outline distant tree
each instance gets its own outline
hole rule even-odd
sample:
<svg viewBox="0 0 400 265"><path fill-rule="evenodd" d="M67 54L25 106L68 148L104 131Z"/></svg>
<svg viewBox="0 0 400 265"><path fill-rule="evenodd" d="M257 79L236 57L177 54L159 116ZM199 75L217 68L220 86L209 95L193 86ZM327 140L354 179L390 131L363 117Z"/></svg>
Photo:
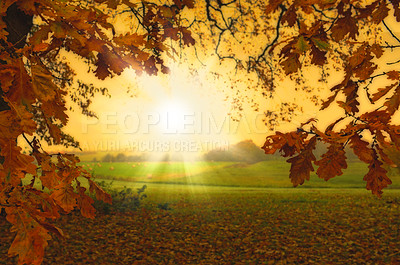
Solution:
<svg viewBox="0 0 400 265"><path fill-rule="evenodd" d="M102 159L102 162L113 162L115 161L115 157L114 156L110 154L106 154Z"/></svg>
<svg viewBox="0 0 400 265"><path fill-rule="evenodd" d="M236 162L255 163L263 161L269 159L264 153L261 148L254 144L253 140L246 140L238 143L232 146L226 150L220 150L216 149L210 151L204 155L204 158L209 161L231 161Z"/></svg>
<svg viewBox="0 0 400 265"><path fill-rule="evenodd" d="M115 161L118 162L126 162L127 160L127 158L125 154L123 153L118 153L115 157Z"/></svg>

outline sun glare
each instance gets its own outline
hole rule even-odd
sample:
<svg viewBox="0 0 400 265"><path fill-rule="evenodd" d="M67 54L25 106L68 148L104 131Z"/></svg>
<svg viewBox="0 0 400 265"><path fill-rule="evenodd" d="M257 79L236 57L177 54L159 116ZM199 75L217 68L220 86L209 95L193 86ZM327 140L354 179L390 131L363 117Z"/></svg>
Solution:
<svg viewBox="0 0 400 265"><path fill-rule="evenodd" d="M185 129L186 117L191 114L190 110L181 102L177 100L169 100L162 105L161 105L158 111L160 117L166 130L172 133L177 133L180 131Z"/></svg>

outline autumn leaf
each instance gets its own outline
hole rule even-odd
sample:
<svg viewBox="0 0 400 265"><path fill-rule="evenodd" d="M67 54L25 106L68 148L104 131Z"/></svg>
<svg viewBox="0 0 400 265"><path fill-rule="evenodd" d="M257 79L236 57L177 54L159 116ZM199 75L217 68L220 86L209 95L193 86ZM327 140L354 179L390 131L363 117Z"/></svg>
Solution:
<svg viewBox="0 0 400 265"><path fill-rule="evenodd" d="M394 11L394 15L396 19L397 22L400 22L400 10L399 5L400 1L398 0L389 0L391 3L393 7Z"/></svg>
<svg viewBox="0 0 400 265"><path fill-rule="evenodd" d="M330 49L330 47L329 43L321 40L322 39L316 38L313 37L312 40L316 47L321 50L325 50L326 51Z"/></svg>
<svg viewBox="0 0 400 265"><path fill-rule="evenodd" d="M283 0L271 0L270 2L269 0L267 7L266 5L265 11L266 15L267 15L276 11L279 5L285 1Z"/></svg>
<svg viewBox="0 0 400 265"><path fill-rule="evenodd" d="M399 80L400 78L400 72L395 70L392 70L386 73L386 74L388 78L388 79L393 80Z"/></svg>
<svg viewBox="0 0 400 265"><path fill-rule="evenodd" d="M297 16L295 6L293 3L284 14L282 17L282 22L285 23L285 22L289 25L287 26L293 27L295 24L297 20Z"/></svg>
<svg viewBox="0 0 400 265"><path fill-rule="evenodd" d="M78 206L80 209L82 216L93 219L95 217L95 213L96 211L92 204L94 203L94 200L92 198L85 194L86 188L82 187L79 187L78 189L79 197L77 198L78 204Z"/></svg>
<svg viewBox="0 0 400 265"><path fill-rule="evenodd" d="M95 76L102 80L103 80L111 75L111 73L109 70L108 65L107 65L105 60L102 54L99 54L98 57L98 59L95 65L96 65Z"/></svg>
<svg viewBox="0 0 400 265"><path fill-rule="evenodd" d="M382 189L386 187L391 184L392 184L392 182L387 176L387 170L386 170L382 167L383 163L379 160L378 161L377 155L375 150L373 150L373 159L369 165L368 167L369 169L368 173L364 176L363 180L367 182L366 189L372 191L372 193L380 197L382 193Z"/></svg>
<svg viewBox="0 0 400 265"><path fill-rule="evenodd" d="M310 47L310 46L306 40L305 40L303 35L300 35L295 46L296 49L298 53L301 53L299 54L306 52Z"/></svg>
<svg viewBox="0 0 400 265"><path fill-rule="evenodd" d="M90 192L93 193L95 193L97 200L100 200L105 202L111 204L112 202L111 196L104 191L99 185L90 179L88 180L89 182Z"/></svg>
<svg viewBox="0 0 400 265"><path fill-rule="evenodd" d="M326 52L320 50L313 45L311 48L311 57L312 55L311 63L316 65L320 65L321 66L325 64L327 59L325 55L326 55Z"/></svg>
<svg viewBox="0 0 400 265"><path fill-rule="evenodd" d="M181 9L185 6L187 6L189 8L193 8L194 6L194 1L192 0L174 0L174 3L179 7L177 8Z"/></svg>
<svg viewBox="0 0 400 265"><path fill-rule="evenodd" d="M191 33L188 29L184 28L181 28L180 30L182 34L182 38L185 45L187 46L194 45L195 43L195 41L191 34Z"/></svg>
<svg viewBox="0 0 400 265"><path fill-rule="evenodd" d="M334 100L335 100L337 95L339 91L340 90L336 90L333 95L329 96L327 100L326 100L322 103L320 111L321 110L323 110L329 107ZM337 86L339 87L343 86L341 85Z"/></svg>
<svg viewBox="0 0 400 265"><path fill-rule="evenodd" d="M10 140L1 144L1 149L0 154L4 159L3 166L5 170L9 172L9 179L5 180L15 187L21 184L21 178L25 177L25 172L33 175L36 174L36 169L37 167L33 164L34 158L30 156L21 153L22 149L21 147L15 145L15 142Z"/></svg>
<svg viewBox="0 0 400 265"><path fill-rule="evenodd" d="M48 38L49 34L51 31L51 29L49 25L43 25L38 29L40 30L35 31L29 39L29 43L35 46L44 44L44 40L45 42Z"/></svg>
<svg viewBox="0 0 400 265"><path fill-rule="evenodd" d="M316 136L310 139L308 143L305 147L300 154L287 160L288 163L291 163L290 174L289 176L294 187L298 186L303 184L305 180L309 180L311 171L315 171L311 163L316 160L316 159L312 151L315 147L316 143Z"/></svg>
<svg viewBox="0 0 400 265"><path fill-rule="evenodd" d="M51 198L55 200L58 204L59 206L63 208L65 212L69 213L70 212L77 206L77 202L76 200L78 196L74 191L74 189L70 185L63 183L61 183L55 187L53 193L51 194Z"/></svg>
<svg viewBox="0 0 400 265"><path fill-rule="evenodd" d="M6 207L7 216L7 220L13 225L11 229L12 232L16 232L16 236L14 239L8 252L9 256L14 256L18 255L18 264L30 264L41 265L44 255L44 250L48 245L47 241L51 239L46 229L41 226L24 210L20 207Z"/></svg>
<svg viewBox="0 0 400 265"><path fill-rule="evenodd" d="M379 88L378 90L379 91L374 94L373 94L371 99L372 101L372 103L374 103L380 99L384 96L398 84L399 83L394 83L392 84L387 86L383 88Z"/></svg>
<svg viewBox="0 0 400 265"><path fill-rule="evenodd" d="M358 97L358 86L355 82L351 81L349 81L343 90L343 94L344 93L346 97L346 101L344 105L349 107L348 112L355 113L359 111L358 107L360 104L357 99Z"/></svg>
<svg viewBox="0 0 400 265"><path fill-rule="evenodd" d="M43 101L49 101L53 100L56 94L55 92L57 89L55 85L52 81L52 77L50 72L41 65L35 65L31 67L33 91L35 92L36 97Z"/></svg>
<svg viewBox="0 0 400 265"><path fill-rule="evenodd" d="M326 181L336 176L339 176L343 174L342 169L347 169L346 157L343 145L332 144L328 147L328 151L324 154L320 160L314 162L314 164L318 166L316 173L318 176Z"/></svg>
<svg viewBox="0 0 400 265"><path fill-rule="evenodd" d="M370 50L371 48L371 52L373 52L377 58L380 58L383 54L383 50L379 44L375 43L371 46Z"/></svg>
<svg viewBox="0 0 400 265"><path fill-rule="evenodd" d="M117 36L119 37L114 37L113 40L116 44L120 45L133 46L137 47L142 46L146 43L145 39L145 35L140 35L136 33L131 33L133 34L128 34Z"/></svg>
<svg viewBox="0 0 400 265"><path fill-rule="evenodd" d="M281 61L281 65L284 70L286 75L290 75L292 73L296 72L301 68L301 64L299 60L299 54L295 53L290 53L292 54L289 54L287 59L282 62Z"/></svg>
<svg viewBox="0 0 400 265"><path fill-rule="evenodd" d="M331 29L332 33L332 38L337 42L338 42L344 39L347 34L350 38L355 39L358 34L358 27L355 18L353 18L350 10L344 13L344 17L339 18Z"/></svg>
<svg viewBox="0 0 400 265"><path fill-rule="evenodd" d="M22 102L25 104L30 104L34 102L35 98L32 87L32 83L30 81L30 77L27 73L22 59L12 60L12 65L3 66L3 67L12 68L14 72L12 84L6 93L8 99L13 102Z"/></svg>
<svg viewBox="0 0 400 265"><path fill-rule="evenodd" d="M368 147L369 143L363 140L362 141L360 137L357 133L350 137L349 140L350 148L352 148L355 155L357 155L360 160L364 162L370 164L373 160L373 153L372 149Z"/></svg>
<svg viewBox="0 0 400 265"><path fill-rule="evenodd" d="M387 5L386 1L380 1L379 7L372 13L372 21L377 24L381 23L388 15L389 9L387 6Z"/></svg>
<svg viewBox="0 0 400 265"><path fill-rule="evenodd" d="M383 105L387 107L387 111L391 114L393 114L398 110L400 103L400 86L398 86L395 91L395 92Z"/></svg>

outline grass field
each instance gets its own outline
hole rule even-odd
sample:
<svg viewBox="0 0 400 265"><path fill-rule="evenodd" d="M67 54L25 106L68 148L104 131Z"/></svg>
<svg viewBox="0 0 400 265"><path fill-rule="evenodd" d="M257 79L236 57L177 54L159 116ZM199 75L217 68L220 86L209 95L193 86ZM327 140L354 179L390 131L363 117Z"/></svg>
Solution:
<svg viewBox="0 0 400 265"><path fill-rule="evenodd" d="M207 162L203 161L191 162L139 162L91 163L87 162L81 164L87 169L92 172L97 178L102 179L113 180L121 186L125 181L127 186L131 182L141 183L182 184L198 185L219 186L242 187L259 187L282 188L293 187L288 177L289 173L290 165L284 161L280 160L275 161L266 161L254 164L247 164L231 162ZM368 169L365 163L357 162L351 162L348 166L343 175L335 177L327 182L319 178L314 174L311 175L311 179L301 186L301 188L365 188L366 183L362 180ZM393 184L389 188L400 188L400 176L391 176Z"/></svg>

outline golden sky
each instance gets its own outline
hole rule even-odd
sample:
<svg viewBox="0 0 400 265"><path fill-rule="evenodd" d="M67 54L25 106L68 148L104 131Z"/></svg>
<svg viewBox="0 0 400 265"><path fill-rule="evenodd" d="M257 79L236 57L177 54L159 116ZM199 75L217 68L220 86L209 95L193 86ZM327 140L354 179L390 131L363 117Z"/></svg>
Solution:
<svg viewBox="0 0 400 265"><path fill-rule="evenodd" d="M162 74L150 77L146 75L138 76L131 70L126 70L122 75L103 81L97 80L92 73L88 73L86 65L75 56L65 54L78 75L76 78L100 87L108 87L111 98L99 95L94 97L91 109L98 114L99 119L88 118L80 114L78 110L69 113L70 119L65 131L79 140L84 151L116 151L137 153L144 152L178 152L196 154L206 152L216 148L226 148L242 140L251 139L261 147L266 136L272 133L263 123L264 111L270 110L278 113L281 102L294 102L299 106L292 121L282 123L273 129L283 131L294 130L303 122L311 118L317 118L322 128L342 115L342 109L331 107L322 112L308 99L309 93L295 91L296 84L288 78L277 80L279 84L273 98L269 99L264 98L259 91L248 89L256 79L255 74L235 73L233 62L225 61L221 63L211 51L201 57L201 63L193 54L193 48L188 48L189 57L184 60L178 58L170 62L171 74L167 75ZM321 70L315 67L303 69L303 74L312 87L320 89L313 92L321 98L326 98L329 94L329 88L341 81L344 73L338 72L332 73L327 84L317 82ZM242 111L235 110L232 101L247 97L253 99L260 107L255 111L251 103L244 102ZM394 52L387 52L381 60L385 62L397 57ZM385 79L377 80L376 88L385 84ZM50 151L61 151L64 147L51 147ZM383 71L388 67L384 64L379 64ZM364 104L368 100L361 95ZM366 104L365 111L372 107ZM396 25L394 21L388 21L392 25ZM387 33L384 38L391 38ZM218 72L218 77L211 73Z"/></svg>

